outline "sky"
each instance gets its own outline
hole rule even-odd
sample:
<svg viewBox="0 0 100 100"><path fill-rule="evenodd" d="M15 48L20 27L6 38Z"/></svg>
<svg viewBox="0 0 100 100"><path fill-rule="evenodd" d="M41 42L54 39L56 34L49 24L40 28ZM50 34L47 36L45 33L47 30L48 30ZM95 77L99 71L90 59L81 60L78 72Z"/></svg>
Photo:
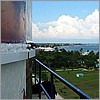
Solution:
<svg viewBox="0 0 100 100"><path fill-rule="evenodd" d="M57 42L58 43L98 43L99 41L99 6L99 2L97 1L33 1L32 4L32 32L33 42L38 42L53 43Z"/></svg>

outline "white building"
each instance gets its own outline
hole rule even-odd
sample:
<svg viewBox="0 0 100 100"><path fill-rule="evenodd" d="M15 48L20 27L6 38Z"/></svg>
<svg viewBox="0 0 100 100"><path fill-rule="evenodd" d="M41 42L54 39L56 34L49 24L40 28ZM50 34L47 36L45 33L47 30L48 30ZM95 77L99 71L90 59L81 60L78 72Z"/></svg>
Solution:
<svg viewBox="0 0 100 100"><path fill-rule="evenodd" d="M88 52L83 52L82 55L88 55L90 53Z"/></svg>
<svg viewBox="0 0 100 100"><path fill-rule="evenodd" d="M23 90L25 90L25 96L27 93L27 98L28 96L28 85L29 85L27 77L29 76L29 70L31 65L30 60L31 62L31 58L35 56L35 50L33 49L30 50L26 49L27 45L26 45L24 40L31 39L32 34L31 27L31 12L32 8L31 5L31 1L15 1L17 2L11 1L2 1L1 4L1 99L21 99L25 98L23 97L24 93ZM15 41L14 40L18 42L18 41L14 39L18 38L20 43L9 43L11 42ZM20 5L21 9L20 13L19 15L16 11L20 10L19 7ZM13 6L17 6L15 8L16 8L14 12L14 10ZM9 36L5 36L8 34L13 34ZM24 33L25 31L26 35L24 37ZM26 19L26 25L24 22ZM26 11L25 14L24 16L24 11ZM13 16L14 20L10 18L12 18ZM11 40L7 39L10 38L11 38ZM24 41L22 44L21 41ZM19 5L16 5L17 3ZM20 23L17 22L21 21L20 22ZM15 14L15 18L14 16ZM25 16L25 20L24 18Z"/></svg>
<svg viewBox="0 0 100 100"><path fill-rule="evenodd" d="M49 47L39 47L40 50L49 51L54 51L56 49Z"/></svg>

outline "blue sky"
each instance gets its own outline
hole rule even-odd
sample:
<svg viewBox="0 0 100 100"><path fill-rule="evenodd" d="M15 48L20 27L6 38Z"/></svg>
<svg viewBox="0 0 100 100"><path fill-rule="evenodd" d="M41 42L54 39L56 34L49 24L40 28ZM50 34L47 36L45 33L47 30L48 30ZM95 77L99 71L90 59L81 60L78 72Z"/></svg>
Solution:
<svg viewBox="0 0 100 100"><path fill-rule="evenodd" d="M78 16L80 18L84 19L85 17L96 9L98 9L99 5L98 1L87 1L89 2L83 1L34 1L32 4L32 17L33 15L32 21L35 22L49 22L47 21L57 20L58 17L62 15L68 15L73 16L71 17Z"/></svg>
<svg viewBox="0 0 100 100"><path fill-rule="evenodd" d="M32 4L32 30L33 34L32 34L34 43L35 42L60 42L70 42L70 43L72 42L77 43L75 42L86 43L99 43L99 2L97 1L33 1Z"/></svg>

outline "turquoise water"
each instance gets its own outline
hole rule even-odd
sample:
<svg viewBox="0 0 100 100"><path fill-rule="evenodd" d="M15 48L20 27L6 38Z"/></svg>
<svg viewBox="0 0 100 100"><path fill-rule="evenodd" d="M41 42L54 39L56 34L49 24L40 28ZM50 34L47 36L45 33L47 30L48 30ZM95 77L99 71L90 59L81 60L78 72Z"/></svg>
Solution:
<svg viewBox="0 0 100 100"><path fill-rule="evenodd" d="M87 52L88 49L89 51L89 52L93 50L95 53L99 51L99 44L94 44L96 45L82 45L70 46L59 46L58 49L59 50L63 48L67 51L73 51L71 50L76 51L80 51L81 48L83 48L83 52Z"/></svg>

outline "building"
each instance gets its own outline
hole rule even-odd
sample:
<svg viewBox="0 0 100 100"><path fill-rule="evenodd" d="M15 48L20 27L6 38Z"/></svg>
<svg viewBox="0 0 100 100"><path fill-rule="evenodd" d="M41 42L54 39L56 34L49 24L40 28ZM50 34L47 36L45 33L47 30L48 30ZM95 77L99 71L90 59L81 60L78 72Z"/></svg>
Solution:
<svg viewBox="0 0 100 100"><path fill-rule="evenodd" d="M27 47L26 40L30 40L32 39L31 16L32 5L31 1L1 1L1 99L23 99L27 94L27 98L30 98L29 87L31 83L30 81L30 77L28 76L31 76L30 72L31 67L30 67L32 63L31 62L32 57L36 56L35 55L35 50L33 49L28 50Z"/></svg>
<svg viewBox="0 0 100 100"><path fill-rule="evenodd" d="M39 47L38 49L46 51L54 51L56 49L49 47Z"/></svg>

